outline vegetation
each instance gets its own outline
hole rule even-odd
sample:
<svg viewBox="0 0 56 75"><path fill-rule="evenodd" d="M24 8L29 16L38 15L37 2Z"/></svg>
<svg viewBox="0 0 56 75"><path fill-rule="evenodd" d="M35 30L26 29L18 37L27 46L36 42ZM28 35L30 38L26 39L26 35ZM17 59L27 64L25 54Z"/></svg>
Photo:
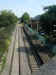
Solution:
<svg viewBox="0 0 56 75"><path fill-rule="evenodd" d="M30 17L28 13L26 12L22 15L21 20L21 22L28 23L29 23L30 19Z"/></svg>
<svg viewBox="0 0 56 75"><path fill-rule="evenodd" d="M52 5L54 6L49 6L44 8L45 12L45 13L40 16L40 24L42 28L43 31L49 36L53 36L54 33L53 32L54 26L52 25L56 25L56 5Z"/></svg>
<svg viewBox="0 0 56 75"><path fill-rule="evenodd" d="M14 29L16 25L15 24L17 22L18 19L17 19L17 17L15 16L15 14L10 11L4 10L0 12L0 62L2 62L3 65L2 66L4 66L4 63L5 63L5 56L4 56L6 52L8 51L8 47L10 43L10 40L11 40L11 34L12 34L12 32ZM4 58L3 57L4 57ZM3 62L2 61L3 61ZM1 66L1 65L0 66ZM3 68L3 67L2 67Z"/></svg>
<svg viewBox="0 0 56 75"><path fill-rule="evenodd" d="M8 27L10 25L15 23L16 21L17 23L17 18L14 13L13 13L10 11L4 10L0 12L0 27Z"/></svg>

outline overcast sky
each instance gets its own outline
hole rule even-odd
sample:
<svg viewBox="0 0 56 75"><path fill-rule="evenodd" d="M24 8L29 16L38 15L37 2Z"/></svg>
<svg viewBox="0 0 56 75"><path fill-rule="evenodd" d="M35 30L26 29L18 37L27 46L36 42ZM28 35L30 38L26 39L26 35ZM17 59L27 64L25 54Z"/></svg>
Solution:
<svg viewBox="0 0 56 75"><path fill-rule="evenodd" d="M28 12L29 13L31 17L33 17L42 13L43 13L43 7L50 5L52 5L56 4L56 0L0 0L0 10L6 9L11 10L19 17L25 12Z"/></svg>

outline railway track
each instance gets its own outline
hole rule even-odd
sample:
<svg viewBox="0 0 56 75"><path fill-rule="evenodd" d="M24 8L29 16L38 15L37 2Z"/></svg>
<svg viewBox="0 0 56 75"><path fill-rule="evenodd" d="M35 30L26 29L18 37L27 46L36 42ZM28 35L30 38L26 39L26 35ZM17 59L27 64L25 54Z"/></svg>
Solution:
<svg viewBox="0 0 56 75"><path fill-rule="evenodd" d="M26 50L26 46L24 45L24 41L22 35L23 35L22 30L22 28L19 29L20 39L20 52L19 50L20 54L20 75L31 75L31 72L29 68L27 55Z"/></svg>
<svg viewBox="0 0 56 75"><path fill-rule="evenodd" d="M15 73L14 71L15 69L15 66L19 66L17 65L20 64L15 62L17 61L15 57L18 57L18 55L16 51L18 47L18 41L17 43L18 39L18 28L16 26L16 30L14 38L15 37L13 44L13 50L11 60L10 68L9 75L13 75L17 74L18 70L18 69L17 67L17 71L16 71ZM16 56L16 54L17 54L17 55Z"/></svg>
<svg viewBox="0 0 56 75"><path fill-rule="evenodd" d="M18 56L19 60L19 75L21 75L20 70L20 48L19 50ZM18 44L19 42L20 44L19 38L20 38L18 34ZM19 32L19 28L18 27L18 32ZM19 43L19 48L20 46L20 45ZM21 33L17 33L19 34Z"/></svg>

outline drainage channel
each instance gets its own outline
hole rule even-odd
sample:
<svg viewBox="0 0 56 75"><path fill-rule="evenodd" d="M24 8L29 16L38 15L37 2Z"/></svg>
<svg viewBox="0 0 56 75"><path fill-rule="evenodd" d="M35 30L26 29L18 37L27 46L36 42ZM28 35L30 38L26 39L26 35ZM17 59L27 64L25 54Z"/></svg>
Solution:
<svg viewBox="0 0 56 75"><path fill-rule="evenodd" d="M26 47L28 47L26 51L29 55L27 55L29 66L30 67L31 73L35 72L36 71L40 70L40 66L43 65L43 62L39 54L37 53L36 49L33 44L29 41L30 39L29 37L26 37L27 35L25 34L25 31L23 30L24 32L23 32L23 39ZM26 40L24 38L26 38ZM31 53L29 54L29 53ZM31 54L31 55L30 55Z"/></svg>

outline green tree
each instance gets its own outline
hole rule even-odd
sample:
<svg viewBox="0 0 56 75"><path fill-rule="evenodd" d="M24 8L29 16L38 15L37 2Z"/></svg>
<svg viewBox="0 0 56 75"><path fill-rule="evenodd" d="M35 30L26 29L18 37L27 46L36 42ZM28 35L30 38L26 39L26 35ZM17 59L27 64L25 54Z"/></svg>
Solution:
<svg viewBox="0 0 56 75"><path fill-rule="evenodd" d="M42 28L44 31L45 32L49 35L51 35L53 34L53 27L54 29L53 25L55 24L56 26L56 5L52 5L54 6L50 6L44 7L45 13L40 16L40 24ZM50 34L50 33L51 33L52 34Z"/></svg>
<svg viewBox="0 0 56 75"><path fill-rule="evenodd" d="M0 12L0 27L8 27L6 26L11 25L17 22L17 18L14 13L13 13L10 11L4 10Z"/></svg>
<svg viewBox="0 0 56 75"><path fill-rule="evenodd" d="M22 17L22 19L21 17L22 22L29 23L30 19L30 17L28 13L26 12L25 12Z"/></svg>

